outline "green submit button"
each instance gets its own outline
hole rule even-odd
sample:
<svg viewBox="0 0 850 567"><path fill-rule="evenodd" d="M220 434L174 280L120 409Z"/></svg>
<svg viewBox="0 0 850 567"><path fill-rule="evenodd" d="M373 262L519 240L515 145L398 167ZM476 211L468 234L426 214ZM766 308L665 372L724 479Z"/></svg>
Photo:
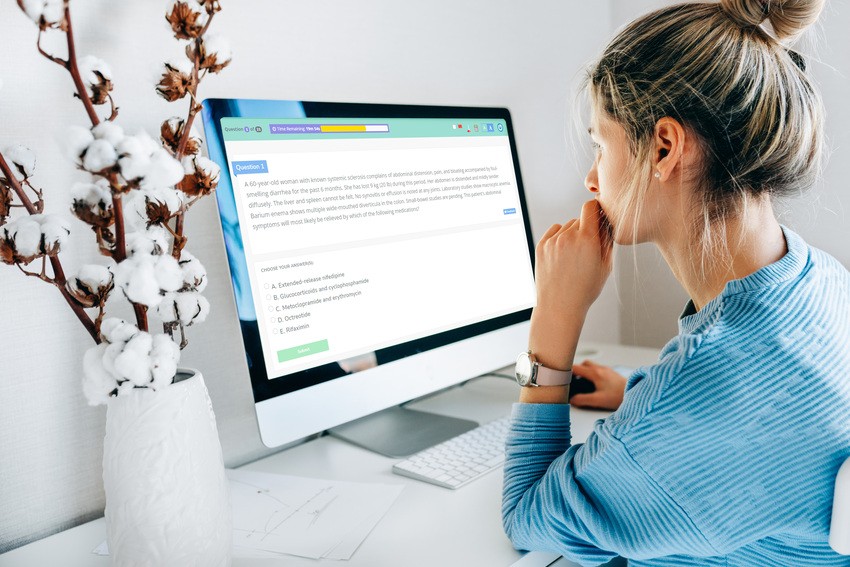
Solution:
<svg viewBox="0 0 850 567"><path fill-rule="evenodd" d="M311 343L286 349L281 350L277 352L278 362L284 362L307 356L318 353L324 352L329 350L328 340L325 339Z"/></svg>

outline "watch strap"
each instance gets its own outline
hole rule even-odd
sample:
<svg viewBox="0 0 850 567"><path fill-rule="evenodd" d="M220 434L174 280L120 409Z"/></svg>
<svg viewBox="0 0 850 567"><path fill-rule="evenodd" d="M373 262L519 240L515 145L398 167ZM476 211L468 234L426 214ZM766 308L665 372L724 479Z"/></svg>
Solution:
<svg viewBox="0 0 850 567"><path fill-rule="evenodd" d="M538 364L535 383L539 386L565 386L571 383L572 373L570 370L554 370Z"/></svg>

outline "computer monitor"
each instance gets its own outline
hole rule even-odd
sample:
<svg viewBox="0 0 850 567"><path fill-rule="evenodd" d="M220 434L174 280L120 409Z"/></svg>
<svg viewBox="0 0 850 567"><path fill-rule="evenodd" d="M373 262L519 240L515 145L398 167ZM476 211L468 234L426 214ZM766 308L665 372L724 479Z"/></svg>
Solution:
<svg viewBox="0 0 850 567"><path fill-rule="evenodd" d="M533 247L510 116L507 109L228 99L207 99L202 106L209 157L223 167L216 195L262 443L272 448L332 428L342 436L379 433L382 418L392 447L374 447L369 440L351 439L385 454L405 455L476 425L459 422L424 440L419 434L440 420L420 419L413 425L393 421L406 412L388 411L365 426L340 426L510 364L527 345L528 320L536 297L533 275Z"/></svg>

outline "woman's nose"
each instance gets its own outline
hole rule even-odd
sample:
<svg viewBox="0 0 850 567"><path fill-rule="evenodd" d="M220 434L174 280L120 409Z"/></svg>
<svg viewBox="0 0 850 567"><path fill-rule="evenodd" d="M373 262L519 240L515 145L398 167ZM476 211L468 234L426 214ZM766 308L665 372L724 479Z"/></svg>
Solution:
<svg viewBox="0 0 850 567"><path fill-rule="evenodd" d="M595 164L589 171L585 179L585 186L590 192L595 193L599 193L598 183L598 179L597 172Z"/></svg>

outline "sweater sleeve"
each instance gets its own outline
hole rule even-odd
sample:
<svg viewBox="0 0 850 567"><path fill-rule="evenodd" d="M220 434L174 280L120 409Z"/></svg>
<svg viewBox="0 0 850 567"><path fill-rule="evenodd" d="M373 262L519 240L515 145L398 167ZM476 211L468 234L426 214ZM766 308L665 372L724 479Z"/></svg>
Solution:
<svg viewBox="0 0 850 567"><path fill-rule="evenodd" d="M684 553L690 555L710 556L717 554L702 533L681 508L630 455L627 445L609 433L603 421L599 421L585 444L570 445L569 405L516 404L513 409L511 429L507 438L502 513L506 534L517 549L557 552L584 565L599 565L619 555L637 559Z"/></svg>

